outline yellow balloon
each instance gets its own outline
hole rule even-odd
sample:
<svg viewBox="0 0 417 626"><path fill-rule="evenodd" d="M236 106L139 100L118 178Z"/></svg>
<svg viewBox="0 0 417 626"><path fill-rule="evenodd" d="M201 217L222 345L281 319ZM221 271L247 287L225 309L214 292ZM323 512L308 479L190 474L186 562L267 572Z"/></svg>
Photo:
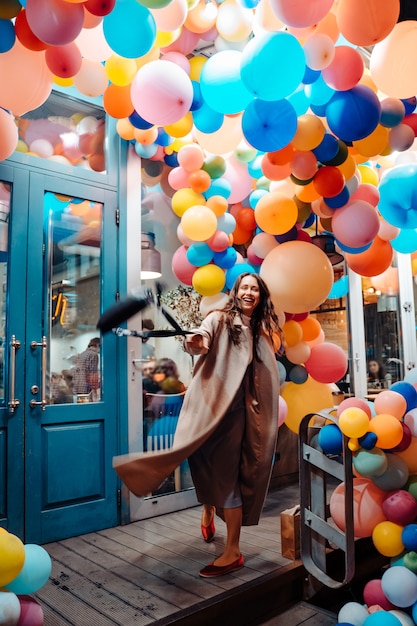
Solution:
<svg viewBox="0 0 417 626"><path fill-rule="evenodd" d="M181 138L186 136L192 130L193 126L193 119L192 114L189 110L181 119L174 123L170 125L165 126L164 128L169 135L176 138Z"/></svg>
<svg viewBox="0 0 417 626"><path fill-rule="evenodd" d="M288 406L288 413L285 422L286 426L293 432L298 433L301 420L308 414L321 411L325 409L333 408L333 399L330 387L326 384L320 383L309 376L306 382L300 385L292 382L287 383L284 387L281 394Z"/></svg>
<svg viewBox="0 0 417 626"><path fill-rule="evenodd" d="M389 129L384 127L385 126L378 125L373 132L364 138L353 142L353 146L357 149L360 154L370 157L381 154L387 146L389 138Z"/></svg>
<svg viewBox="0 0 417 626"><path fill-rule="evenodd" d="M358 169L361 175L361 183L367 183L372 184L378 187L379 179L377 172L371 167L366 165L358 165Z"/></svg>
<svg viewBox="0 0 417 626"><path fill-rule="evenodd" d="M370 424L369 418L367 414L363 409L356 407L349 407L342 411L339 417L339 429L348 437L356 439L362 437L368 432Z"/></svg>
<svg viewBox="0 0 417 626"><path fill-rule="evenodd" d="M393 557L402 553L405 548L401 538L404 527L398 524L396 524L390 521L383 521L376 525L372 533L372 539L376 549L383 555L389 557Z"/></svg>
<svg viewBox="0 0 417 626"><path fill-rule="evenodd" d="M199 82L202 69L208 59L205 57L197 55L193 57L189 60L190 62L190 79Z"/></svg>
<svg viewBox="0 0 417 626"><path fill-rule="evenodd" d="M137 71L137 65L135 60L126 58L113 54L105 62L105 68L106 74L112 83L119 86L125 86L131 83Z"/></svg>
<svg viewBox="0 0 417 626"><path fill-rule="evenodd" d="M184 188L176 191L173 195L171 199L171 206L173 211L178 217L182 217L186 210L193 206L198 205L204 205L205 199L203 195L199 193L194 191L190 188Z"/></svg>
<svg viewBox="0 0 417 626"><path fill-rule="evenodd" d="M170 45L178 39L181 33L182 27L169 32L157 30L156 34L155 45L160 48L166 47Z"/></svg>
<svg viewBox="0 0 417 626"><path fill-rule="evenodd" d="M182 216L181 224L184 234L190 239L194 241L205 241L211 237L217 231L217 217L211 209L202 205L196 205L187 209ZM212 294L204 294L207 295L214 295Z"/></svg>
<svg viewBox="0 0 417 626"><path fill-rule="evenodd" d="M3 587L15 579L23 567L25 559L25 550L24 545L18 537L10 533L0 533L0 587Z"/></svg>
<svg viewBox="0 0 417 626"><path fill-rule="evenodd" d="M54 83L60 86L67 87L69 87L73 85L73 77L67 77L69 78L54 76Z"/></svg>
<svg viewBox="0 0 417 626"><path fill-rule="evenodd" d="M214 264L210 264L197 268L192 277L192 285L197 292L203 296L213 296L220 293L224 287L226 282L225 273L221 268Z"/></svg>
<svg viewBox="0 0 417 626"><path fill-rule="evenodd" d="M291 141L291 143L296 150L308 151L317 147L321 142L325 133L325 128L321 119L312 114L299 115L298 120L297 130L294 137Z"/></svg>
<svg viewBox="0 0 417 626"><path fill-rule="evenodd" d="M297 321L293 320L288 320L284 325L282 329L284 334L285 341L288 347L293 347L297 345L302 339L303 334L301 325Z"/></svg>

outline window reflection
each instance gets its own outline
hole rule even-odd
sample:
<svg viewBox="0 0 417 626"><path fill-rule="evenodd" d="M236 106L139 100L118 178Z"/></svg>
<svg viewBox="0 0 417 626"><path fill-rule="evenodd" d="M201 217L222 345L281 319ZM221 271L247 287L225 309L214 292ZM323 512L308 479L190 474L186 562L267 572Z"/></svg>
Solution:
<svg viewBox="0 0 417 626"><path fill-rule="evenodd" d="M49 284L49 322L50 352L49 404L96 402L101 399L100 337L97 336L96 323L100 313L100 271L102 204L84 199L64 196L47 192L44 201L48 238L50 243Z"/></svg>
<svg viewBox="0 0 417 626"><path fill-rule="evenodd" d="M4 400L5 378L4 361L4 350L6 331L6 312L7 290L8 260L8 230L11 194L11 186L7 183L0 181L0 400L3 405Z"/></svg>

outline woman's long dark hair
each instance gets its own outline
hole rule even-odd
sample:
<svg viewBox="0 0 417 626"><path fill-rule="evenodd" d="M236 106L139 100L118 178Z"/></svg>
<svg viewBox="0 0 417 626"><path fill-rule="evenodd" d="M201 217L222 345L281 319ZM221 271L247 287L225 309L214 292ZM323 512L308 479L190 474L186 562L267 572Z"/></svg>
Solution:
<svg viewBox="0 0 417 626"><path fill-rule="evenodd" d="M258 284L260 292L260 299L258 304L254 310L250 319L250 324L252 331L254 343L254 347L257 348L260 335L262 331L268 335L272 343L274 343L274 334L278 333L282 341L282 330L280 327L278 318L271 300L269 289L263 279L257 274L245 272L238 277L230 291L228 300L222 311L224 313L223 320L226 326L231 341L236 345L240 344L241 337L240 330L233 324L237 315L242 316L241 302L238 297L238 293L242 280L248 276L253 276L256 280Z"/></svg>

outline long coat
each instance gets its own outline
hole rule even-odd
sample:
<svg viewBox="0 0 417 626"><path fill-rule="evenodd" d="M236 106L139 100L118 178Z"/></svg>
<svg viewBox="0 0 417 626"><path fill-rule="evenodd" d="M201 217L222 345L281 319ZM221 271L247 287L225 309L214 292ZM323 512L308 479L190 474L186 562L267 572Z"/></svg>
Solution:
<svg viewBox="0 0 417 626"><path fill-rule="evenodd" d="M123 482L136 496L144 496L157 489L166 477L182 462L198 449L216 428L227 411L241 384L245 378L246 430L241 457L240 480L244 525L253 525L258 523L270 480L278 430L278 412L279 380L277 364L271 343L267 335L262 333L259 339L258 359L252 353L252 331L239 317L234 321L241 331L241 342L236 346L231 342L226 327L218 333L220 312L212 312L206 317L198 331L205 339L209 351L198 358L190 385L186 393L178 423L172 448L166 450L122 455L113 459L113 466ZM247 371L253 375L245 375Z"/></svg>

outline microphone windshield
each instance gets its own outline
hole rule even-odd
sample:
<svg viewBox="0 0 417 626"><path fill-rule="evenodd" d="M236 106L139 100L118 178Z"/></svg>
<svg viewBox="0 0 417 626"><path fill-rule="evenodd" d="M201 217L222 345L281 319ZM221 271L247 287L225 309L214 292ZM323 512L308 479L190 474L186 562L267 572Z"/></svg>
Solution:
<svg viewBox="0 0 417 626"><path fill-rule="evenodd" d="M101 331L103 334L110 331L150 305L149 298L138 298L130 297L116 303L104 312L100 317L97 324L97 329Z"/></svg>

